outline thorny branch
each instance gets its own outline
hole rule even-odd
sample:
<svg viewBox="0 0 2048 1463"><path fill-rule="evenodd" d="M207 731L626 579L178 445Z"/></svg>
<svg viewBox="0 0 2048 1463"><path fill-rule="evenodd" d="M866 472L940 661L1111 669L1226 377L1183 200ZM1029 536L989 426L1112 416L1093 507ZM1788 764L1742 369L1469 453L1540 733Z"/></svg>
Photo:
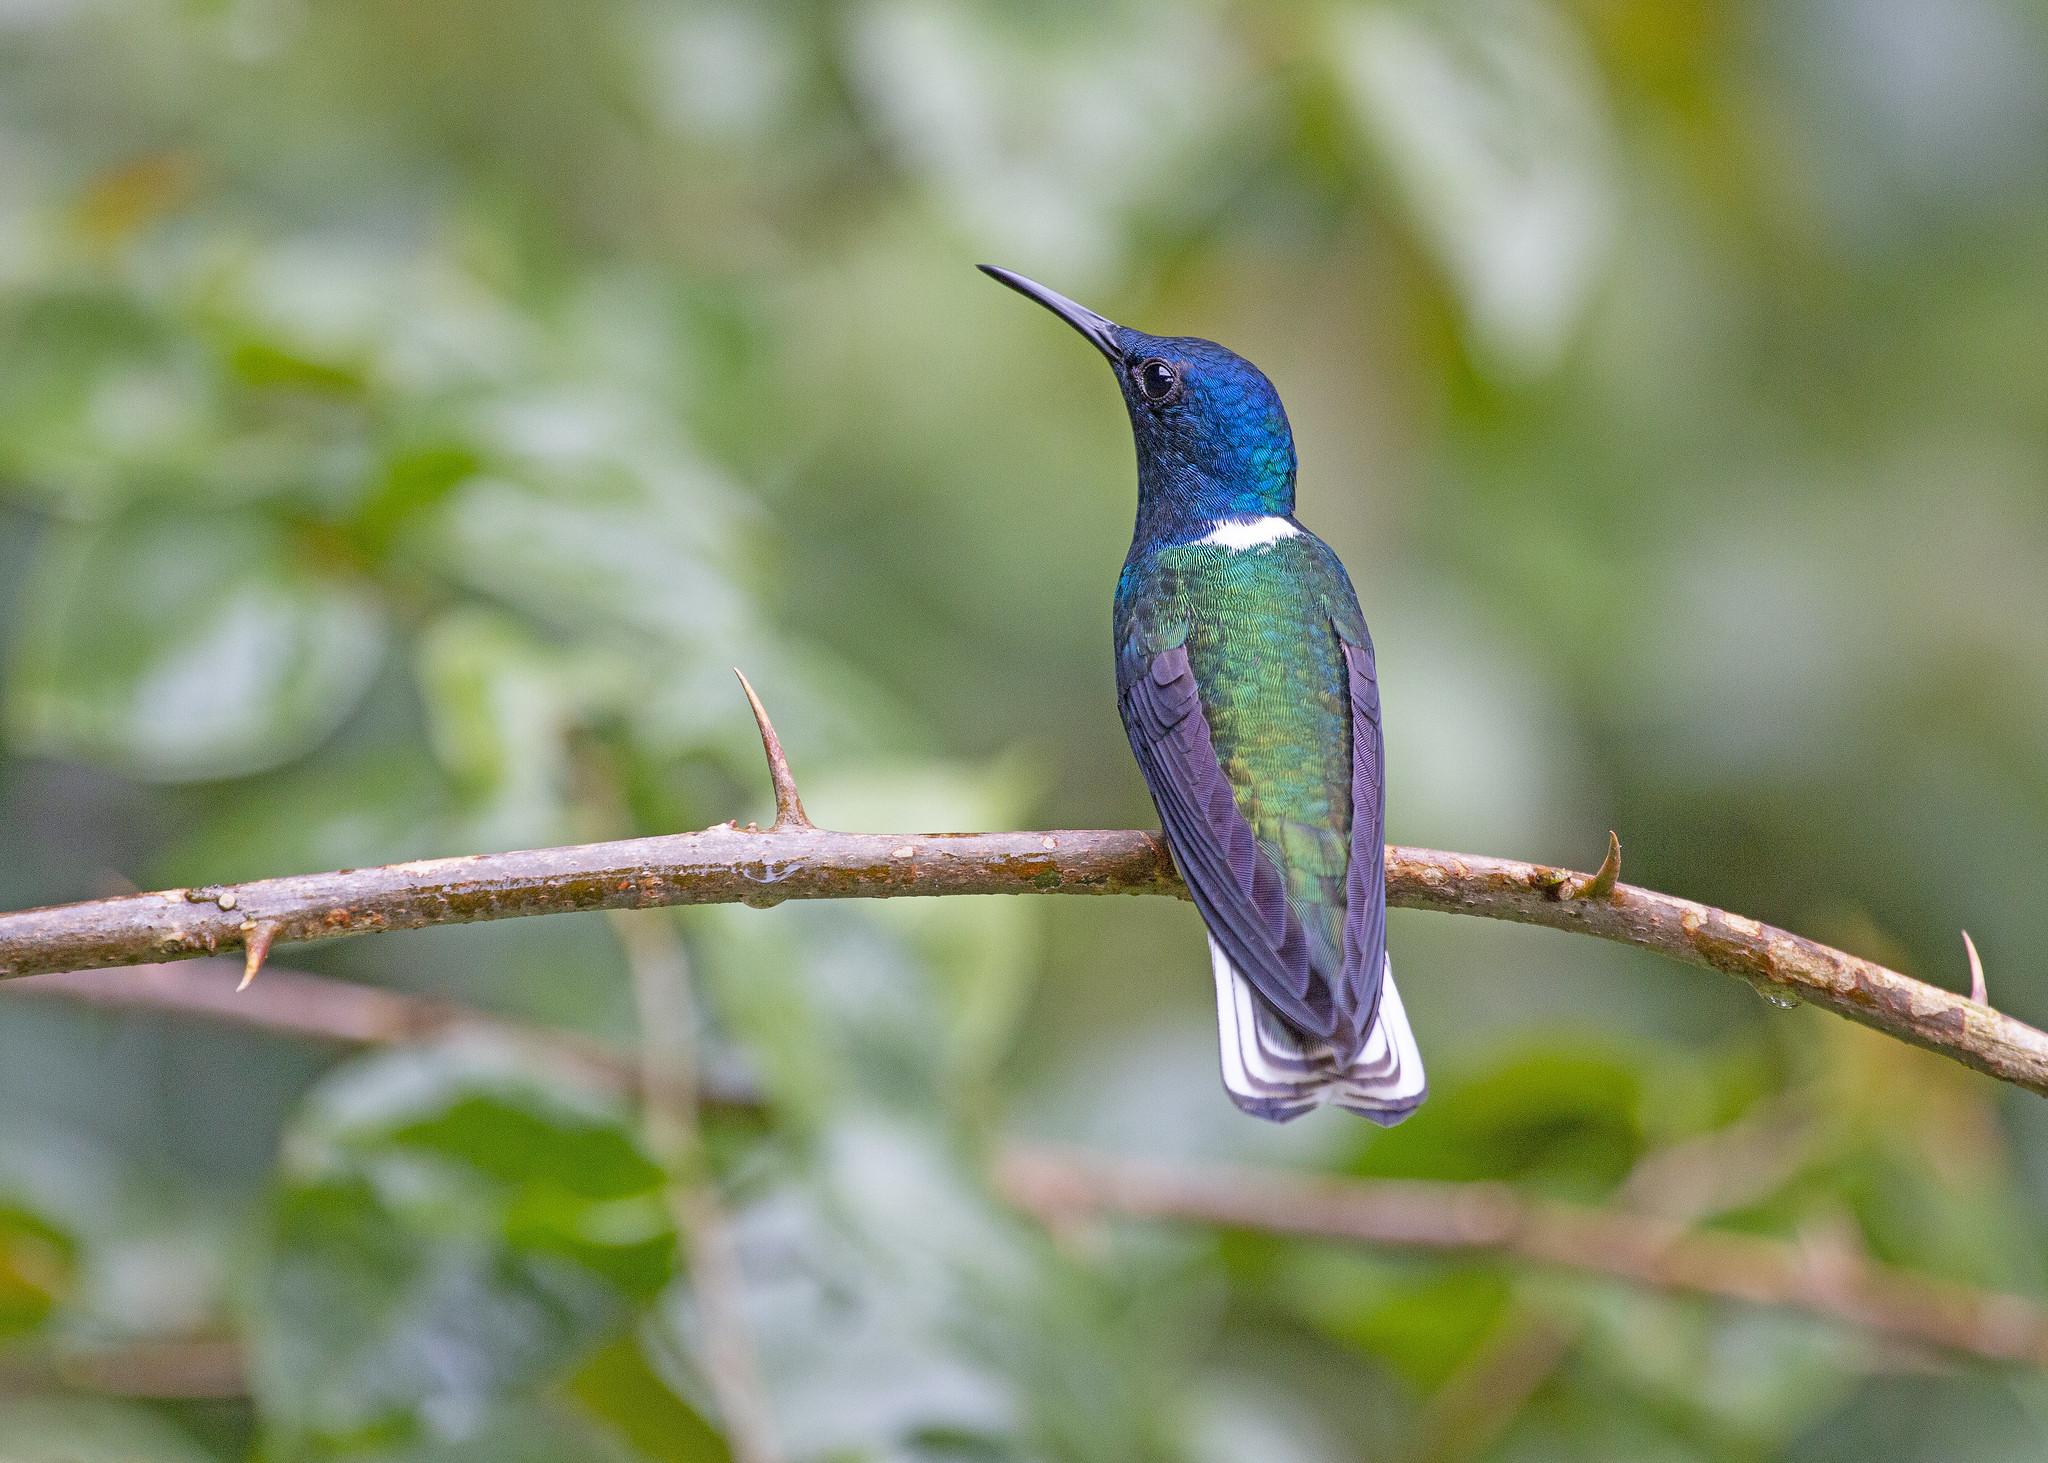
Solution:
<svg viewBox="0 0 2048 1463"><path fill-rule="evenodd" d="M726 824L698 832L558 848L419 861L380 867L125 896L0 915L0 977L164 961L242 949L252 973L272 944L567 911L736 902L763 907L794 899L1042 893L1187 895L1160 836L1136 830L912 835L851 834L818 830L806 820L766 712L758 712L779 803L776 823L766 831ZM1394 847L1386 851L1389 904L1547 926L1638 946L1745 980L1772 999L1816 1004L2040 1094L2048 1094L2048 1035L1971 999L1745 917L1619 882L1619 844L1611 838L1608 857L1591 877L1502 858Z"/></svg>
<svg viewBox="0 0 2048 1463"><path fill-rule="evenodd" d="M1121 1215L1432 1250L1499 1253L1542 1265L1616 1276L1642 1285L1809 1311L1889 1337L1984 1359L2048 1367L2048 1309L2024 1297L1979 1291L1879 1265L1840 1248L1689 1228L1696 1217L1754 1202L1802 1164L1813 1139L1806 1125L1769 1113L1644 1160L1609 1208L1562 1205L1526 1196L1506 1184L1339 1180L1254 1170L1172 1168L1034 1148L1011 1148L998 1164L997 1185L1016 1205L1060 1229L1094 1215ZM275 1003L260 1026L274 1032L366 1045L443 1033L487 1033L544 1055L563 1055L571 1069L624 1094L640 1080L632 1060L554 1033L436 1002L295 972L272 971L293 1001ZM9 993L223 1018L240 967L226 959L153 967L142 982L129 973L47 975L22 981ZM134 1002L119 1001L114 984L133 981Z"/></svg>

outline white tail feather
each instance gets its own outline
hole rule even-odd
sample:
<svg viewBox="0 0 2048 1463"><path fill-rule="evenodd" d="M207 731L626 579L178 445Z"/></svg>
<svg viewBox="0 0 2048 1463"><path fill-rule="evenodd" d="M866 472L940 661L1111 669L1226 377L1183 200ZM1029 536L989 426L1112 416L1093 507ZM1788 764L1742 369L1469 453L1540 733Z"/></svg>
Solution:
<svg viewBox="0 0 2048 1463"><path fill-rule="evenodd" d="M1428 1088L1422 1062L1387 960L1377 1016L1363 1049L1346 1065L1329 1044L1307 1042L1279 1019L1211 937L1209 943L1216 986L1223 1081L1228 1092L1241 1110L1275 1121L1287 1121L1321 1105L1335 1104L1387 1126L1402 1120L1422 1102Z"/></svg>

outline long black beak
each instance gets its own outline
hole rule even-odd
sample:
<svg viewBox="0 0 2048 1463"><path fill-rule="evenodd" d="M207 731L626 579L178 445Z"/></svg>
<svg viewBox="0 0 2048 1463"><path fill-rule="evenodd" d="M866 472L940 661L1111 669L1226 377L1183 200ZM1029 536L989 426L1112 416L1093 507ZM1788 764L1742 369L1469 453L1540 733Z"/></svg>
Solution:
<svg viewBox="0 0 2048 1463"><path fill-rule="evenodd" d="M1117 341L1118 325L1067 298L1014 272L989 265L979 265L981 271L1021 294L1041 304L1066 321L1101 350L1113 364L1122 365L1124 353Z"/></svg>

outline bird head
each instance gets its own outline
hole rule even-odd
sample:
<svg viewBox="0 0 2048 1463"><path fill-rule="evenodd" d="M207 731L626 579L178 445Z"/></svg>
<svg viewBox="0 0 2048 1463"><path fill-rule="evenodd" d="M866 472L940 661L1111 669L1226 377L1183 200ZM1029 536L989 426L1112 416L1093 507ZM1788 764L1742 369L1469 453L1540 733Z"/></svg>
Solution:
<svg viewBox="0 0 2048 1463"><path fill-rule="evenodd" d="M1259 369L1230 350L1201 338L1152 336L1118 324L1014 272L984 265L983 272L1058 314L1101 351L1113 367L1128 410L1137 447L1140 493L1140 535L1199 531L1223 519L1293 512L1296 459L1290 426L1277 392Z"/></svg>

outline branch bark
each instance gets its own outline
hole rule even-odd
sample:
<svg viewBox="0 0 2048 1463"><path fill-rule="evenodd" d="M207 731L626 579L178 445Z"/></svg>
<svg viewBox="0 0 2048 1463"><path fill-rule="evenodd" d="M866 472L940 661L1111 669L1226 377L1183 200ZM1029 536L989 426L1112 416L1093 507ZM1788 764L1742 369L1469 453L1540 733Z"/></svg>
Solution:
<svg viewBox="0 0 2048 1463"><path fill-rule="evenodd" d="M0 915L0 977L168 961L243 949L249 936L270 928L275 943L582 910L732 902L767 908L784 900L992 894L1186 894L1160 837L1141 831L1063 831L903 836L841 833L801 827L765 832L726 824L702 832L441 860L132 895ZM1605 897L1578 894L1594 877L1506 859L1390 846L1386 873L1390 905L1545 926L1628 944L1737 977L1774 998L1816 1004L2037 1093L2048 1094L2048 1035L1977 1002L1752 919L1619 882Z"/></svg>
<svg viewBox="0 0 2048 1463"><path fill-rule="evenodd" d="M785 900L1028 893L1188 895L1160 835L1135 830L896 835L829 832L809 823L767 712L741 676L761 733L778 810L770 830L725 823L702 832L475 856L139 894L0 915L0 977L171 961L241 949L246 987L274 944L562 912L724 902L768 908ZM1813 1003L2042 1095L2048 1095L2048 1035L1972 1000L1742 916L1619 882L1620 842L1611 834L1607 856L1592 876L1493 857L1394 847L1385 852L1389 904L1547 926L1648 949L1745 980L1770 999Z"/></svg>

